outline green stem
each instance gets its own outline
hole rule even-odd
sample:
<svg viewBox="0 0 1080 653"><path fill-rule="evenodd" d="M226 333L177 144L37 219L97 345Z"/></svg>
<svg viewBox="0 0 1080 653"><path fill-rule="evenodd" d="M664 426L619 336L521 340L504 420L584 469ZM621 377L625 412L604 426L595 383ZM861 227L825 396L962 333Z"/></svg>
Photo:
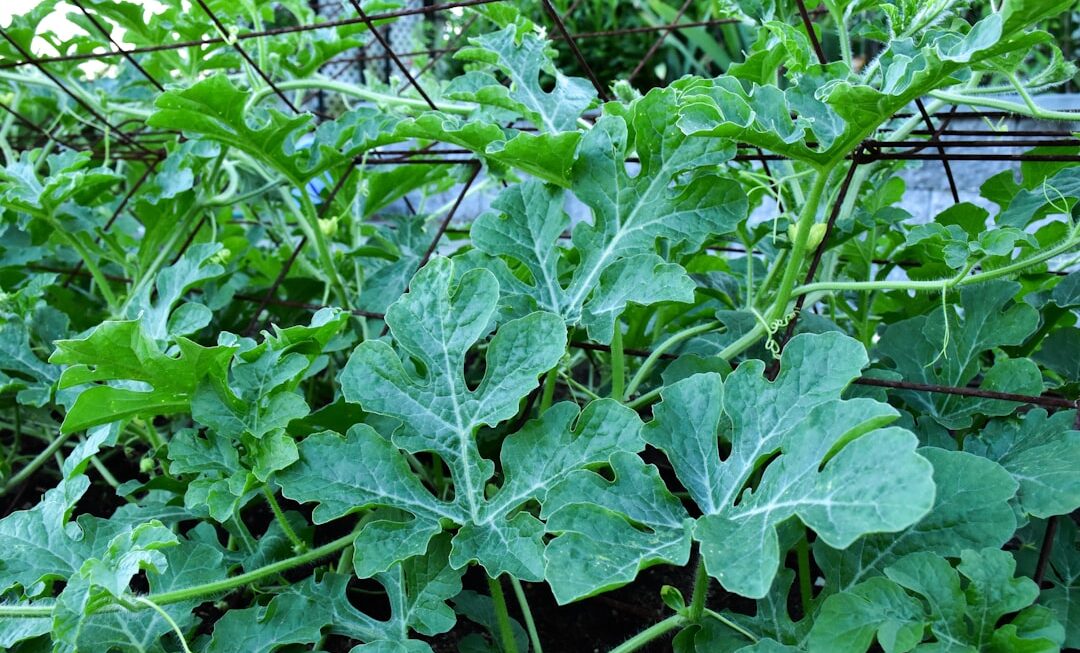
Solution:
<svg viewBox="0 0 1080 653"><path fill-rule="evenodd" d="M278 82L277 87L282 90L315 89L331 91L373 102L378 104L402 106L425 111L431 109L425 100L414 98L403 97L376 92L360 86L322 78L311 78ZM440 100L438 105L441 112L466 115L476 110L476 105L470 104L452 103ZM266 86L255 91L245 107L248 111L273 93L273 89Z"/></svg>
<svg viewBox="0 0 1080 653"><path fill-rule="evenodd" d="M543 392L538 412L541 416L552 405L555 388L559 372L559 368L558 365L549 370L545 377Z"/></svg>
<svg viewBox="0 0 1080 653"><path fill-rule="evenodd" d="M798 567L800 597L804 615L809 615L812 601L812 582L809 555L809 545L807 537L804 535L799 541L796 548Z"/></svg>
<svg viewBox="0 0 1080 653"><path fill-rule="evenodd" d="M784 265L784 261L788 254L788 250L784 249L779 251L774 265L770 267L769 271L756 292L753 299L753 306L758 305L771 289L774 282L779 271Z"/></svg>
<svg viewBox="0 0 1080 653"><path fill-rule="evenodd" d="M834 20L841 52L842 59L849 69L853 67L852 51L850 38L846 23L846 12L838 11L834 11L833 3L825 2Z"/></svg>
<svg viewBox="0 0 1080 653"><path fill-rule="evenodd" d="M685 619L682 615L677 614L663 620L641 632L610 651L610 653L630 653L641 648L672 630L680 627L686 624Z"/></svg>
<svg viewBox="0 0 1080 653"><path fill-rule="evenodd" d="M707 608L703 611L705 615L716 620L746 637L754 643L759 642L759 637L723 615Z"/></svg>
<svg viewBox="0 0 1080 653"><path fill-rule="evenodd" d="M1074 121L1080 121L1080 112L1059 111L1044 109L1036 106L1033 108L1023 104L994 98L948 92L948 91L930 91L931 96L949 103L983 107L996 109L1043 120Z"/></svg>
<svg viewBox="0 0 1080 653"><path fill-rule="evenodd" d="M512 629L505 599L500 580L488 577L489 588L494 607L503 653L519 653Z"/></svg>
<svg viewBox="0 0 1080 653"><path fill-rule="evenodd" d="M83 261L86 268L91 275L102 296L108 305L111 312L116 312L118 302L107 279L89 251L78 241L77 237L68 234L58 226L55 226L56 231L78 254Z"/></svg>
<svg viewBox="0 0 1080 653"><path fill-rule="evenodd" d="M849 282L835 281L806 284L793 290L793 296L815 292L889 290L936 291L970 285L1013 274L1067 252L1080 244L1080 240L1073 236L1057 246L1002 267L966 276L967 270L955 277L937 280L881 281L855 281Z"/></svg>
<svg viewBox="0 0 1080 653"><path fill-rule="evenodd" d="M2 496L25 481L37 471L53 454L57 452L68 438L73 434L71 433L57 435L47 447L33 458L28 464L23 467L0 487L0 496Z"/></svg>
<svg viewBox="0 0 1080 653"><path fill-rule="evenodd" d="M227 592L240 587L252 584L267 577L276 575L295 567L306 565L335 553L351 545L358 533L354 532L312 550L253 570L236 576L173 591L147 595L146 598L159 605L164 605L198 599L207 596ZM52 615L54 604L25 605L0 605L0 617L48 617Z"/></svg>
<svg viewBox="0 0 1080 653"><path fill-rule="evenodd" d="M696 571L691 602L687 616L688 620L692 623L699 623L704 610L710 579L705 567L704 560L699 555L699 559Z"/></svg>
<svg viewBox="0 0 1080 653"><path fill-rule="evenodd" d="M588 397L590 401L597 400L601 398L598 394L594 392L587 386L577 381L568 374L561 371L560 376L567 385L572 389Z"/></svg>
<svg viewBox="0 0 1080 653"><path fill-rule="evenodd" d="M146 285L153 282L157 277L157 273L171 255L178 243L189 236L188 230L190 221L197 212L205 207L200 201L196 200L177 221L165 243L159 248L157 254L145 271L141 273L137 281L131 289L124 305L116 316L121 317L125 316L132 301L139 296ZM217 187L217 180L228 149L223 147L213 164L205 184L200 183L200 187L212 189Z"/></svg>
<svg viewBox="0 0 1080 653"><path fill-rule="evenodd" d="M802 270L804 260L808 249L807 245L811 228L815 221L819 205L832 169L828 167L818 171L809 194L805 200L797 225L796 235L789 260L785 268L776 296L770 309L767 313L767 321L777 320L785 314L798 273Z"/></svg>
<svg viewBox="0 0 1080 653"><path fill-rule="evenodd" d="M303 219L300 224L308 238L314 242L319 263L333 290L339 297L339 301L344 308L351 308L351 303L343 282L334 263L330 250L329 242L318 223L319 217L306 188L301 185L300 190L301 212Z"/></svg>
<svg viewBox="0 0 1080 653"><path fill-rule="evenodd" d="M615 320L614 334L611 343L611 397L617 400L621 400L624 395L625 373L625 364L623 348L623 339L620 322Z"/></svg>
<svg viewBox="0 0 1080 653"><path fill-rule="evenodd" d="M540 639L535 624L532 613L522 586L520 582L517 578L510 576L510 582L516 597L524 619L527 631L531 644L534 653L542 653L542 648Z"/></svg>
<svg viewBox="0 0 1080 653"><path fill-rule="evenodd" d="M288 521L272 490L265 483L262 488L263 494L267 501L280 527L292 544L294 552L302 552L307 549L307 545L297 534Z"/></svg>
<svg viewBox="0 0 1080 653"><path fill-rule="evenodd" d="M712 321L707 323L687 328L674 334L661 343L644 361L627 386L625 392L625 397L629 398L643 381L647 378L653 367L663 354L673 347L682 342L697 335L716 329L723 324L718 321Z"/></svg>
<svg viewBox="0 0 1080 653"><path fill-rule="evenodd" d="M91 464L101 476L104 481L114 489L118 489L120 484L118 480L115 477L101 461L98 456L90 456L90 462Z"/></svg>
<svg viewBox="0 0 1080 653"><path fill-rule="evenodd" d="M192 653L192 652L181 629L175 620L160 606L145 597L136 597L136 602L156 611L171 628L178 638L184 653Z"/></svg>

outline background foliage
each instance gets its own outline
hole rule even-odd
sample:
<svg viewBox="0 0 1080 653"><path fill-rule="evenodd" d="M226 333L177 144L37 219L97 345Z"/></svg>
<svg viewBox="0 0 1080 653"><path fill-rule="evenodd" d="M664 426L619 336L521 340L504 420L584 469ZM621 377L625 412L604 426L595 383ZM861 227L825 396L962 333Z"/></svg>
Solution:
<svg viewBox="0 0 1080 653"><path fill-rule="evenodd" d="M165 1L152 10L126 1L80 0L76 10L43 1L0 32L0 289L0 645L14 651L352 651L356 653L559 650L794 651L1053 651L1080 646L1080 549L1074 513L1080 505L1078 184L1074 113L1047 108L1039 94L1072 84L1072 1L825 2L805 14L792 2L475 2L443 11L414 31L417 42L454 50L391 59L377 36L427 8L383 2L349 3L329 28L304 1ZM929 216L903 210L905 161L958 147L948 121L953 109L1030 117L1046 128L1013 146L1020 167L985 179L978 199ZM41 27L46 16L67 10L76 32L59 36ZM334 75L358 59L367 63L359 84Z"/></svg>

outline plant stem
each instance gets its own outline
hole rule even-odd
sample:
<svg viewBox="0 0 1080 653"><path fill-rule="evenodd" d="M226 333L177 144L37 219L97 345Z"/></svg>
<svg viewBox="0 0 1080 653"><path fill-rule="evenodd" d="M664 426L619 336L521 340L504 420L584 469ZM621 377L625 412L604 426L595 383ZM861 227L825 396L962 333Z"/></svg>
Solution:
<svg viewBox="0 0 1080 653"><path fill-rule="evenodd" d="M775 298L770 309L767 313L767 322L778 319L786 313L788 302L795 284L797 275L802 269L807 250L807 245L811 228L815 221L819 205L832 169L827 167L818 171L808 196L806 198L797 225L796 235L789 260L786 266Z"/></svg>
<svg viewBox="0 0 1080 653"><path fill-rule="evenodd" d="M674 334L661 343L643 362L627 386L624 394L628 399L637 388L648 376L656 362L665 352L683 341L695 336L719 328L722 323L718 321L712 321L708 323L687 328Z"/></svg>
<svg viewBox="0 0 1080 653"><path fill-rule="evenodd" d="M66 434L60 434L42 451L4 483L3 487L0 487L0 496L2 496L25 481L31 476L49 459L57 452L68 438L73 434L71 432Z"/></svg>
<svg viewBox="0 0 1080 653"><path fill-rule="evenodd" d="M1024 104L988 97L955 93L938 90L928 93L933 97L954 104L977 106L1001 110L1042 120L1070 121L1080 121L1080 112L1047 110L1036 106L1032 108Z"/></svg>
<svg viewBox="0 0 1080 653"><path fill-rule="evenodd" d="M510 576L510 581L523 616L533 651L533 653L542 653L542 648L540 640L535 624L532 613L522 586L520 582L517 578Z"/></svg>
<svg viewBox="0 0 1080 653"><path fill-rule="evenodd" d="M331 555L351 545L359 531L355 531L347 535L304 553L270 564L236 576L173 591L147 595L146 598L159 605L165 605L192 600L229 591L258 581L296 567L305 565ZM0 605L0 617L51 617L54 605L51 601L47 604L27 605Z"/></svg>
<svg viewBox="0 0 1080 653"><path fill-rule="evenodd" d="M544 386L538 413L541 415L549 409L553 401L554 392L559 372L559 367L557 365L546 373Z"/></svg>
<svg viewBox="0 0 1080 653"><path fill-rule="evenodd" d="M614 334L611 343L611 397L617 400L621 400L624 395L625 373L624 365L623 338L621 329L621 325L617 319L615 322Z"/></svg>
<svg viewBox="0 0 1080 653"><path fill-rule="evenodd" d="M263 494L267 501L280 527L292 544L294 552L302 552L307 549L307 545L297 534L288 521L284 513L273 492L268 485L264 484L262 488Z"/></svg>
<svg viewBox="0 0 1080 653"><path fill-rule="evenodd" d="M688 620L692 623L699 623L703 613L707 596L710 578L706 570L703 558L701 558L699 552L699 559L696 571L691 602L687 616Z"/></svg>
<svg viewBox="0 0 1080 653"><path fill-rule="evenodd" d="M431 109L424 100L379 93L360 86L323 78L313 78L283 81L276 84L280 90L317 89L331 91L373 102L379 104L403 106L419 110L427 111ZM476 110L476 105L447 102L441 99L438 104L440 112L466 115ZM267 86L254 91L246 106L249 111L260 102L275 92Z"/></svg>
<svg viewBox="0 0 1080 653"><path fill-rule="evenodd" d="M840 11L833 11L835 5L830 2L826 2L825 4L833 18L836 27L838 40L840 46L842 59L847 66L851 69L853 64L851 42L846 22L846 12Z"/></svg>
<svg viewBox="0 0 1080 653"><path fill-rule="evenodd" d="M67 233L57 225L54 229L79 255L82 259L86 268L90 273L111 312L115 312L117 305L117 300L108 281L90 252L78 241L76 236Z"/></svg>
<svg viewBox="0 0 1080 653"><path fill-rule="evenodd" d="M720 622L751 640L753 643L757 643L761 639L748 630L721 614L705 607L704 615L710 617Z"/></svg>
<svg viewBox="0 0 1080 653"><path fill-rule="evenodd" d="M771 289L779 270L783 268L784 262L788 254L788 249L783 249L778 252L775 263L769 270L761 284L755 293L753 299L753 306L757 306Z"/></svg>
<svg viewBox="0 0 1080 653"><path fill-rule="evenodd" d="M493 602L503 653L519 653L512 629L505 599L500 580L496 578L487 577L491 597Z"/></svg>
<svg viewBox="0 0 1080 653"><path fill-rule="evenodd" d="M813 599L812 594L812 582L809 557L809 544L805 532L803 536L799 541L796 549L798 565L798 569L800 596L804 616L810 614L811 604Z"/></svg>
<svg viewBox="0 0 1080 653"><path fill-rule="evenodd" d="M192 653L192 652L181 629L175 620L161 607L154 602L144 597L137 597L135 601L148 607L156 611L170 627L176 635L180 643L184 653Z"/></svg>
<svg viewBox="0 0 1080 653"><path fill-rule="evenodd" d="M1062 254L1080 245L1080 239L1074 236L1054 247L1002 267L966 276L967 269L960 275L950 278L937 280L881 281L822 282L807 284L794 289L793 296L815 292L887 290L936 291L975 284L1019 272L1027 268Z"/></svg>
<svg viewBox="0 0 1080 653"><path fill-rule="evenodd" d="M329 243L318 222L318 214L311 200L306 187L300 187L301 214L303 218L300 224L308 239L314 242L322 271L326 276L334 292L339 295L339 300L344 308L351 308L351 303L343 282L334 263L330 250Z"/></svg>
<svg viewBox="0 0 1080 653"><path fill-rule="evenodd" d="M685 618L681 615L677 614L671 616L639 633L622 644L611 650L610 653L630 653L639 649L670 631L674 629L682 626L686 623Z"/></svg>

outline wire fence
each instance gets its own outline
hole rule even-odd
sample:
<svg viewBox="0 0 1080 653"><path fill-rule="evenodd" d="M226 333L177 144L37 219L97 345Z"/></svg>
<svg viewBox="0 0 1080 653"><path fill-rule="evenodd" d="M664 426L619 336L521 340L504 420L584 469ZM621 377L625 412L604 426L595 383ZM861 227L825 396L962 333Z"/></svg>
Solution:
<svg viewBox="0 0 1080 653"><path fill-rule="evenodd" d="M110 49L45 57L34 56L3 28L0 36L20 54L21 60L0 62L0 70L33 66L58 92L70 98L96 120L103 133L115 135L122 143L111 145L109 157L146 162L145 172L131 185L103 229L103 234L113 225L167 154L164 145L177 133L123 128L134 121L114 124L90 104L74 82L49 70L52 65L86 61L127 62L159 92L166 86L137 61L138 55L189 48L229 47L235 50L253 71L294 114L302 110L278 87L275 80L244 47L247 41L315 30L364 24L381 47L381 53L331 59L323 65L326 71L374 60L390 60L406 80L397 93L412 88L433 111L439 106L401 58L428 57L432 62L463 47L459 41L448 47L396 53L375 24L398 18L434 14L511 0L463 0L366 15L357 0L349 0L355 15L330 21L244 32L233 35L126 48L117 43L96 15L78 0L70 0L110 44ZM923 161L940 162L955 203L960 201L951 161L1059 162L1080 163L1080 139L1065 129L1027 129L1010 132L949 127L955 120L975 118L988 121L1014 115L1001 111L950 110L937 124L919 100L914 113L897 113L894 118L921 117L924 128L910 132L927 140L906 139L901 141L865 140L850 158L851 164L830 211L824 236L815 250L803 284L814 281L857 167L883 161ZM563 41L602 99L609 99L607 87L599 80L577 42L584 39L615 38L631 34L654 33L658 36L629 77L637 76L671 36L690 28L708 28L738 22L732 18L692 21L681 20L692 0L685 1L668 24L572 34L550 0L542 0L544 12L553 25L551 39ZM450 208L440 221L417 267L422 267L435 252L483 165L469 150L429 145L419 149L383 149L362 163L372 166L429 165L468 166L472 169ZM1051 410L1077 410L1076 426L1080 430L1080 398L1068 398L1049 392L1037 396L998 392L976 387L951 387L861 376L855 383L880 388L1009 401L1021 406L1039 406ZM235 294L235 299L256 305L246 331L256 332L269 305L316 311L325 306L277 297L282 284L308 240L300 236L273 282L262 294ZM27 147L52 142L99 157L105 147L103 137L94 142L86 134L64 134L36 123L4 101L0 107L39 138ZM822 67L828 62L812 21L817 12L809 10L803 0L797 0L800 18ZM1057 518L1049 519L1036 568L1036 582L1042 580L1053 545ZM769 176L768 162L785 159L744 144L732 159L761 163ZM782 347L793 335L807 295L799 295L793 316L778 344ZM196 7L224 34L229 31L204 0L195 0ZM675 360L674 353L624 348L624 355ZM320 210L328 209L354 168L350 167L326 196ZM572 341L569 346L588 351L610 352L609 346L587 341ZM72 269L35 267L66 274L65 284L86 273L80 264ZM205 217L191 231L174 259L178 260L205 224ZM382 320L382 313L351 309L356 316ZM1036 153L986 150L1042 148ZM745 250L722 246L721 251L746 254ZM778 373L778 358L766 372L771 375ZM874 261L880 264L905 265L903 261ZM1044 151L1060 147L1060 154ZM112 280L131 281L114 275Z"/></svg>

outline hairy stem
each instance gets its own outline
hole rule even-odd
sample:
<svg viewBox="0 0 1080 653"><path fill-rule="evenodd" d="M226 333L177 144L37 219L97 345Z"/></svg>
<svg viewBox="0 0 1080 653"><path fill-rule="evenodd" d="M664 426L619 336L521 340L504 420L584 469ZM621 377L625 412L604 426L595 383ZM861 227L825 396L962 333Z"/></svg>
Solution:
<svg viewBox="0 0 1080 653"><path fill-rule="evenodd" d="M682 615L677 614L663 620L644 630L610 651L610 653L630 653L643 647L672 630L685 625L686 621Z"/></svg>
<svg viewBox="0 0 1080 653"><path fill-rule="evenodd" d="M263 484L262 491L264 496L273 513L275 518L282 530L293 546L293 550L297 552L302 552L307 549L307 545L297 534L288 521L284 513L273 492L268 485Z"/></svg>
<svg viewBox="0 0 1080 653"><path fill-rule="evenodd" d="M1080 121L1080 112L1070 111L1058 111L1045 109L1035 106L984 96L964 94L938 90L929 92L931 96L952 104L976 106L1001 110L1042 120L1065 121Z"/></svg>

